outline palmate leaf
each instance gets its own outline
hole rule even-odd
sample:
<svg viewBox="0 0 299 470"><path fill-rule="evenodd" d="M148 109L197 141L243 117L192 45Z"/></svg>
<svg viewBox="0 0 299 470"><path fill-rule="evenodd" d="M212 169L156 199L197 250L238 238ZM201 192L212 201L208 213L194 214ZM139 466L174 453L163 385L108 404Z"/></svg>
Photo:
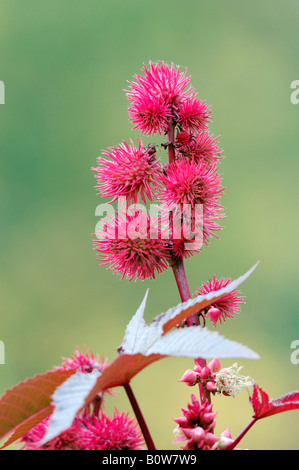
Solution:
<svg viewBox="0 0 299 470"><path fill-rule="evenodd" d="M271 416L280 413L292 410L299 409L299 392L297 391L291 392L277 399L269 399L269 395L260 387L256 384L254 384L253 389L253 393L250 398L250 402L252 405L254 411L253 418L259 419Z"/></svg>
<svg viewBox="0 0 299 470"><path fill-rule="evenodd" d="M231 358L240 357L248 359L258 359L258 355L245 346L220 336L217 332L212 332L199 326L177 329L170 331L172 327L191 315L208 306L223 295L235 289L240 284L253 272L254 266L250 271L224 288L216 292L201 296L183 303L156 317L150 325L146 324L143 318L148 292L146 294L139 308L128 324L122 344L119 350L119 356L103 370L96 380L89 378L87 374L78 373L69 379L57 389L53 397L54 412L51 417L48 429L42 444L53 438L68 428L78 412L92 400L94 396L106 389L126 384L139 372L150 364L164 357L171 356L199 357L208 358L216 357L221 358ZM72 390L76 390L72 399Z"/></svg>
<svg viewBox="0 0 299 470"><path fill-rule="evenodd" d="M206 328L202 328L198 326L172 330L174 326L179 324L189 316L202 310L207 307L226 294L236 289L240 284L246 280L257 266L257 264L246 273L220 290L196 297L178 305L157 316L149 326L145 322L143 316L147 298L148 292L146 294L138 310L129 323L121 346L119 350L127 354L141 353L146 356L153 354L158 354L176 356L212 358L216 356L219 358L230 358L237 357L249 359L259 359L258 355L245 346L227 339L219 335L217 331L210 331Z"/></svg>
<svg viewBox="0 0 299 470"><path fill-rule="evenodd" d="M64 382L74 373L74 371L57 369L28 379L7 390L0 400L0 440L13 430L13 433L8 440L1 448L6 447L26 433L30 429L41 420L52 413L53 407L51 404L51 396L57 387Z"/></svg>
<svg viewBox="0 0 299 470"><path fill-rule="evenodd" d="M90 373L84 373L78 372L65 381L54 393L52 397L52 400L55 405L55 410L51 418L51 423L44 438L45 443L55 437L60 433L59 428L68 429L71 425L77 413L84 405L86 397L95 384L100 374L98 370L94 370ZM66 407L67 406L68 411L66 414Z"/></svg>

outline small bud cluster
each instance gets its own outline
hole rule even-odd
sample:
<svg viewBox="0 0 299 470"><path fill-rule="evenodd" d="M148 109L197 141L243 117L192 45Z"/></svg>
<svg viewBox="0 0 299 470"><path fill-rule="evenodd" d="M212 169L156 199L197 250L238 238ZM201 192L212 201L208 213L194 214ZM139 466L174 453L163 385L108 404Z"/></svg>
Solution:
<svg viewBox="0 0 299 470"><path fill-rule="evenodd" d="M208 365L200 366L199 361L195 360L195 365L193 370L189 369L185 372L179 382L184 382L189 386L193 386L197 384L200 384L209 392L222 394L226 396L234 396L240 393L243 388L249 388L252 384L252 379L241 375L240 372L243 366L239 367L235 364L230 367L221 369L219 360L215 357Z"/></svg>
<svg viewBox="0 0 299 470"><path fill-rule="evenodd" d="M212 404L207 400L201 405L196 397L193 393L191 396L191 403L188 403L188 408L186 409L182 408L183 417L175 418L174 419L178 426L175 428L174 432L176 437L173 443L181 443L187 440L187 443L180 447L184 450L224 450L233 442L229 429L225 430L218 438L214 433L214 429L216 424L216 418L217 412L212 412Z"/></svg>

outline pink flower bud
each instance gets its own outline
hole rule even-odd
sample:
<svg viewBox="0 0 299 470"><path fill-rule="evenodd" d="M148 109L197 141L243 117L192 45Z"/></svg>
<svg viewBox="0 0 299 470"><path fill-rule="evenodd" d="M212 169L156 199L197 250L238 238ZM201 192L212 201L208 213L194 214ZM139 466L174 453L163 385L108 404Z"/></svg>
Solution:
<svg viewBox="0 0 299 470"><path fill-rule="evenodd" d="M196 358L195 361L196 368L198 366L199 370L200 372L202 368L205 367L206 363L205 359L201 358ZM195 368L194 369L195 371Z"/></svg>
<svg viewBox="0 0 299 470"><path fill-rule="evenodd" d="M221 311L219 309L212 307L208 310L208 311L206 315L209 317L215 327L218 320L221 316Z"/></svg>
<svg viewBox="0 0 299 470"><path fill-rule="evenodd" d="M183 427L188 425L189 423L188 419L185 417L181 417L177 418L173 418L174 422L178 424L179 426Z"/></svg>
<svg viewBox="0 0 299 470"><path fill-rule="evenodd" d="M211 372L209 368L210 367L205 366L202 370L201 372L201 376L203 380L205 380L210 376Z"/></svg>
<svg viewBox="0 0 299 470"><path fill-rule="evenodd" d="M219 360L216 358L214 358L208 365L209 369L215 372L219 372L221 370L221 366Z"/></svg>
<svg viewBox="0 0 299 470"><path fill-rule="evenodd" d="M211 392L215 391L215 382L213 381L208 381L206 384L206 389Z"/></svg>
<svg viewBox="0 0 299 470"><path fill-rule="evenodd" d="M214 445L212 449L213 450L225 450L233 443L233 439L232 439L225 437L220 437L220 439Z"/></svg>
<svg viewBox="0 0 299 470"><path fill-rule="evenodd" d="M208 446L211 447L217 442L219 441L219 438L213 434L211 433L206 433L205 437L205 441Z"/></svg>
<svg viewBox="0 0 299 470"><path fill-rule="evenodd" d="M200 427L198 426L194 428L186 428L182 430L187 438L190 439L195 442L199 442L200 440L204 439L205 435L205 431Z"/></svg>
<svg viewBox="0 0 299 470"><path fill-rule="evenodd" d="M217 414L217 412L213 413L205 413L202 417L202 421L207 424L213 421Z"/></svg>
<svg viewBox="0 0 299 470"><path fill-rule="evenodd" d="M232 438L230 430L230 428L228 428L220 434L221 437Z"/></svg>
<svg viewBox="0 0 299 470"><path fill-rule="evenodd" d="M189 369L183 374L183 375L179 382L184 382L189 386L193 386L197 382L198 376L193 370Z"/></svg>
<svg viewBox="0 0 299 470"><path fill-rule="evenodd" d="M195 364L194 369L193 368L194 372L199 373L201 372L202 368L199 364Z"/></svg>

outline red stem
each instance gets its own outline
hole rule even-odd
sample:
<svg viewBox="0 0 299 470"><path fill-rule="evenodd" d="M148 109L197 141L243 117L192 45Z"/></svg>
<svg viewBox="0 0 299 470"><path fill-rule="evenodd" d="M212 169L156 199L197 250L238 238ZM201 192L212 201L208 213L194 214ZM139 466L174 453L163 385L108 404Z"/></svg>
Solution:
<svg viewBox="0 0 299 470"><path fill-rule="evenodd" d="M191 295L188 283L186 276L183 260L180 260L172 265L172 267L175 278L179 292L182 302L184 302L190 299Z"/></svg>
<svg viewBox="0 0 299 470"><path fill-rule="evenodd" d="M175 124L173 124L173 122L172 118L169 119L168 132L168 149L169 163L173 162L175 159L175 150L174 146L175 134Z"/></svg>
<svg viewBox="0 0 299 470"><path fill-rule="evenodd" d="M184 302L191 299L191 295L188 283L186 276L183 259L179 260L180 261L175 261L171 264L177 285L182 302ZM168 125L168 142L169 140L168 149L169 163L175 161L175 149L174 145L175 135L175 125L170 117ZM203 402L207 400L211 403L211 394L206 388L199 384L199 390L201 401ZM186 320L188 326L196 325L200 324L199 320L198 315L194 314L189 317ZM202 366L206 365L206 360L201 358Z"/></svg>
<svg viewBox="0 0 299 470"><path fill-rule="evenodd" d="M184 302L190 299L191 295L188 283L186 276L183 259L172 264L172 267L175 278L179 292L182 302ZM199 391L202 404L207 400L211 403L211 395L209 391L199 383ZM199 325L199 319L197 314L194 314L189 317L186 320L188 326ZM206 364L206 360L200 357L203 368Z"/></svg>
<svg viewBox="0 0 299 470"><path fill-rule="evenodd" d="M188 283L186 276L183 259L173 263L172 266L173 271L177 285L182 302L184 302L191 299L191 295ZM186 319L188 327L195 324L199 325L198 314L194 314Z"/></svg>
<svg viewBox="0 0 299 470"><path fill-rule="evenodd" d="M236 446L241 440L253 425L257 420L256 418L253 418L248 424L234 441L228 446L226 450L233 450Z"/></svg>
<svg viewBox="0 0 299 470"><path fill-rule="evenodd" d="M148 450L156 450L155 446L150 434L149 430L142 413L135 396L131 387L129 383L123 385L128 397L135 414L136 418L138 422L146 443Z"/></svg>

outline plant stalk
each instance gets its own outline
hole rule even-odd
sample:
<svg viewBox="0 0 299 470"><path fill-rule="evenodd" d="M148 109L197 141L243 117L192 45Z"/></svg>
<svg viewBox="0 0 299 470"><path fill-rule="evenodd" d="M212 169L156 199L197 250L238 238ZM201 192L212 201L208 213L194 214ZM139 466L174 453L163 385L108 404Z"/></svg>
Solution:
<svg viewBox="0 0 299 470"><path fill-rule="evenodd" d="M253 418L248 424L234 441L230 444L226 450L233 450L236 446L241 440L257 420L256 418Z"/></svg>
<svg viewBox="0 0 299 470"><path fill-rule="evenodd" d="M173 270L174 275L179 292L182 302L184 302L191 299L191 295L185 271L184 263L183 259L171 262L170 264ZM169 163L174 162L175 160L175 149L174 145L175 135L175 126L174 121L170 117L168 125L168 149ZM203 402L207 400L211 403L211 394L206 388L199 384L199 390L201 401ZM198 314L194 314L186 319L187 326L200 325ZM207 360L200 358L203 366L206 365L206 361Z"/></svg>
<svg viewBox="0 0 299 470"><path fill-rule="evenodd" d="M174 146L175 134L175 125L172 118L169 119L168 130L168 149L169 163L171 163L175 161L175 150Z"/></svg>
<svg viewBox="0 0 299 470"><path fill-rule="evenodd" d="M171 264L179 292L182 302L184 302L191 299L191 295L185 271L184 263L183 259L175 262ZM198 314L194 314L189 317L186 320L188 326L199 325Z"/></svg>
<svg viewBox="0 0 299 470"><path fill-rule="evenodd" d="M183 259L178 261L171 264L179 292L182 302L184 302L190 299L191 295L188 283L186 276ZM209 391L199 383L199 390L201 401L202 403L208 400L209 404L211 401L211 395ZM200 325L198 315L195 313L186 319L187 326ZM206 360L202 358L199 358L201 362L203 368L206 364Z"/></svg>
<svg viewBox="0 0 299 470"><path fill-rule="evenodd" d="M174 263L172 266L173 271L177 285L182 302L184 302L190 299L191 295L188 283L186 276L184 264L183 260Z"/></svg>
<svg viewBox="0 0 299 470"><path fill-rule="evenodd" d="M147 446L148 450L156 450L156 448L153 441L143 415L140 408L133 391L129 383L127 383L123 385L135 414L137 420L143 435L145 442Z"/></svg>

